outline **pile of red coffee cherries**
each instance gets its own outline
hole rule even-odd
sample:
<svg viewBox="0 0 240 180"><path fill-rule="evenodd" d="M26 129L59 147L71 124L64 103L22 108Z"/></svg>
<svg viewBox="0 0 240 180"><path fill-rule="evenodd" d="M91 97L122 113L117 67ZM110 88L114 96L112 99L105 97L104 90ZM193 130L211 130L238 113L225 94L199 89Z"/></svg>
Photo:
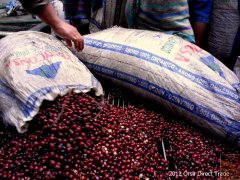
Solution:
<svg viewBox="0 0 240 180"><path fill-rule="evenodd" d="M231 149L214 139L204 135L193 127L164 116L143 105L133 105L124 107L111 105L107 102L99 98L94 98L86 94L81 94L72 93L51 102L44 102L38 114L31 123L28 131L23 134L18 134L14 129L0 125L0 179L92 179L168 179L172 176L179 177L177 173L170 174L169 172L200 172L219 171L219 161L221 153L240 153L235 150ZM161 143L165 141L165 149L162 148Z"/></svg>

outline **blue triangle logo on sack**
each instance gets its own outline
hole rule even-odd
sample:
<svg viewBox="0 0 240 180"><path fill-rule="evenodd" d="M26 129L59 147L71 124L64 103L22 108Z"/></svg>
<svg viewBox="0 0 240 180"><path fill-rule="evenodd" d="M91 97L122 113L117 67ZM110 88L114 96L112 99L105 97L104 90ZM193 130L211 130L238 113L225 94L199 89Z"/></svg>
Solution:
<svg viewBox="0 0 240 180"><path fill-rule="evenodd" d="M57 63L53 63L49 65L43 65L38 68L31 70L26 70L27 73L33 75L35 75L50 79L54 79L56 76L60 67L61 62L55 62Z"/></svg>
<svg viewBox="0 0 240 180"><path fill-rule="evenodd" d="M202 62L214 71L218 73L221 77L225 79L225 77L224 73L221 69L219 65L215 63L215 59L214 56L210 55L206 57L200 59L201 61Z"/></svg>

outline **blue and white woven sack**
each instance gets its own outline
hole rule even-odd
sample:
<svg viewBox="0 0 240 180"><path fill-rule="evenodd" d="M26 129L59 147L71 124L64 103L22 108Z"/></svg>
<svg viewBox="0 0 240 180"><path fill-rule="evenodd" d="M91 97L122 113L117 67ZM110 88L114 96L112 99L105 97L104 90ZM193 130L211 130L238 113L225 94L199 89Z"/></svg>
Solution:
<svg viewBox="0 0 240 180"><path fill-rule="evenodd" d="M210 54L196 46L186 41L179 37L158 32L119 28L112 28L96 33L85 36L85 48L82 52L77 53L80 60L93 72L105 78L110 80L116 84L126 88L139 95L139 97L143 97L149 100L154 101L165 107L171 112L187 119L210 132L218 136L228 140L240 147L240 106L239 81L235 74Z"/></svg>
<svg viewBox="0 0 240 180"><path fill-rule="evenodd" d="M240 81L240 56L239 56L234 67L234 71L236 74L236 75L239 79Z"/></svg>
<svg viewBox="0 0 240 180"><path fill-rule="evenodd" d="M0 103L0 111L4 122L15 126L19 132L25 132L27 129L28 123L38 112L43 100L53 100L58 96L62 96L71 91L84 93L93 89L96 91L96 95L103 95L102 86L86 67L85 65L81 63L63 43L52 36L44 33L27 31L25 32L21 32L10 35L0 40Z"/></svg>

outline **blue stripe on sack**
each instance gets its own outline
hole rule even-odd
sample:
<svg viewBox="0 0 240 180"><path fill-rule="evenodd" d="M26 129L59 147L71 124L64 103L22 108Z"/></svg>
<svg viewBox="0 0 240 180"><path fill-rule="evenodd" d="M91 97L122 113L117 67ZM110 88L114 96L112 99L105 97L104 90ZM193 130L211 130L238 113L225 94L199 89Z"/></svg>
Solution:
<svg viewBox="0 0 240 180"><path fill-rule="evenodd" d="M197 84L206 89L214 93L218 94L235 101L239 103L240 103L240 99L239 94L235 91L229 88L224 86L204 77L194 74L191 72L182 68L178 65L164 58L149 52L136 48L119 44L102 41L89 38L85 38L85 45L112 51L132 56L146 61L157 65L167 69L182 76L196 84Z"/></svg>
<svg viewBox="0 0 240 180"><path fill-rule="evenodd" d="M65 90L70 88L83 91L81 90L89 89L89 87L81 85L60 85L58 86L47 87L40 89L34 93L29 96L27 101L24 105L20 105L22 106L21 110L25 117L28 117L32 111L36 108L36 103L40 97L42 97L50 93L54 90L60 90L60 92L66 91Z"/></svg>
<svg viewBox="0 0 240 180"><path fill-rule="evenodd" d="M142 10L139 10L139 14L143 14L147 16L148 17L152 18L153 19L162 19L172 17L177 17L177 16L181 17L183 15L189 15L189 12L188 11L184 11L176 13L165 14L153 13L146 12Z"/></svg>
<svg viewBox="0 0 240 180"><path fill-rule="evenodd" d="M0 79L0 92L6 95L7 96L8 96L15 99L16 98L15 94L13 90L7 87L6 86Z"/></svg>
<svg viewBox="0 0 240 180"><path fill-rule="evenodd" d="M237 89L240 89L240 83L239 83L232 84L233 87Z"/></svg>
<svg viewBox="0 0 240 180"><path fill-rule="evenodd" d="M110 77L116 79L120 80L135 86L138 88L145 90L157 96L162 98L167 101L199 117L206 120L211 123L220 126L225 129L226 129L232 133L234 132L235 133L239 132L240 128L240 122L238 122L238 121L225 116L211 110L190 100L179 95L169 91L157 85L145 80L127 73L126 72L118 71L118 70L107 67L86 62L83 61L86 65L88 68L93 70L97 73L101 75L105 75ZM238 138L240 138L240 135L237 135Z"/></svg>
<svg viewBox="0 0 240 180"><path fill-rule="evenodd" d="M2 81L0 81L0 93L3 93L4 94L13 100L13 103L14 101L22 112L24 111L24 108L25 106L23 102L18 99L20 98L17 98L14 91L10 88L6 87Z"/></svg>

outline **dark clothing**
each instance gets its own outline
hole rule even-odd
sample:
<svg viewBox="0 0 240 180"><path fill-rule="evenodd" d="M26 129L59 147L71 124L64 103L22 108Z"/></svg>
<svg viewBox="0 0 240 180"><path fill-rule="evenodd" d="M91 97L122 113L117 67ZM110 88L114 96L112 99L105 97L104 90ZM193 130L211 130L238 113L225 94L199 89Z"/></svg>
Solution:
<svg viewBox="0 0 240 180"><path fill-rule="evenodd" d="M71 20L80 19L78 20L86 19L90 19L91 10L94 11L98 9L102 6L102 1L100 0L63 0L64 9L65 13L66 19Z"/></svg>
<svg viewBox="0 0 240 180"><path fill-rule="evenodd" d="M91 11L94 11L102 7L102 1L100 0L63 0L63 4L64 8L65 18L70 21L71 24L75 26L82 35L90 33L89 28L90 21L91 17Z"/></svg>
<svg viewBox="0 0 240 180"><path fill-rule="evenodd" d="M90 19L91 5L91 1L87 0L63 0L64 10L66 19L71 20L80 20L78 21L84 20L88 20Z"/></svg>
<svg viewBox="0 0 240 180"><path fill-rule="evenodd" d="M190 16L190 19L192 22L196 22L209 23L211 15L213 3L213 0L188 0Z"/></svg>
<svg viewBox="0 0 240 180"><path fill-rule="evenodd" d="M33 14L38 14L44 6L48 4L50 2L47 0L19 0L25 9L29 12Z"/></svg>

